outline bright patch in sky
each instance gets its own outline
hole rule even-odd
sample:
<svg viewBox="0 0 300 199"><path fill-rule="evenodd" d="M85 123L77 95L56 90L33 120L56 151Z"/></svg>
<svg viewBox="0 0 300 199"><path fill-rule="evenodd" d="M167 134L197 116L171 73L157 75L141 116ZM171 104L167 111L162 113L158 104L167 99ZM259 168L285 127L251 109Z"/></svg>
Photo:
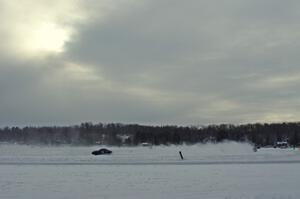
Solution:
<svg viewBox="0 0 300 199"><path fill-rule="evenodd" d="M85 13L81 7L81 0L76 1L70 0L61 1L55 0L50 2L46 1L27 0L26 2L9 0L0 1L0 17L6 20L1 21L0 34L2 37L2 44L0 48L1 49L8 54L22 58L26 57L29 58L34 58L50 54L63 52L64 50L65 43L71 39L71 35L76 29L73 25L84 20L87 15Z"/></svg>
<svg viewBox="0 0 300 199"><path fill-rule="evenodd" d="M35 53L44 52L51 52L58 53L63 51L63 48L65 43L70 37L71 33L70 29L62 27L59 26L53 23L42 23L32 27L28 30L23 42L23 47L27 52L35 54Z"/></svg>

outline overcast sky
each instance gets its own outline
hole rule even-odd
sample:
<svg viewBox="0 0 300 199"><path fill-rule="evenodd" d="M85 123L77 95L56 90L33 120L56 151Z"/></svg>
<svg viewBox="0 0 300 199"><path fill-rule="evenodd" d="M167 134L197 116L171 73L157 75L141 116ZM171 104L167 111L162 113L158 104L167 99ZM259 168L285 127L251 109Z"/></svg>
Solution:
<svg viewBox="0 0 300 199"><path fill-rule="evenodd" d="M300 121L300 2L296 0L185 0L51 0L0 0L0 7L0 125L69 125L87 121L96 122L120 122L124 123L196 125L219 123L235 123Z"/></svg>

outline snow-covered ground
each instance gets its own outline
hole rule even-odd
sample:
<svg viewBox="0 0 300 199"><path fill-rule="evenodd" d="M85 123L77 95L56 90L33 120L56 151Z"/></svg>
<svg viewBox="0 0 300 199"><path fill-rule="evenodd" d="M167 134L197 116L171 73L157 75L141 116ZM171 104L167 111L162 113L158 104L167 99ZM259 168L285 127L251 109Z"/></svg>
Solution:
<svg viewBox="0 0 300 199"><path fill-rule="evenodd" d="M261 149L253 153L252 145L230 142L228 143L186 146L133 147L108 147L113 151L113 155L97 156L92 156L90 152L102 147L97 146L91 147L73 147L69 146L59 147L43 147L19 145L0 145L0 199L32 199L37 198L50 199L54 198L69 199L94 199L98 198L119 199L161 198L168 199L186 198L235 199L300 199L300 191L299 187L300 179L300 149ZM181 160L178 151L183 153L185 159Z"/></svg>

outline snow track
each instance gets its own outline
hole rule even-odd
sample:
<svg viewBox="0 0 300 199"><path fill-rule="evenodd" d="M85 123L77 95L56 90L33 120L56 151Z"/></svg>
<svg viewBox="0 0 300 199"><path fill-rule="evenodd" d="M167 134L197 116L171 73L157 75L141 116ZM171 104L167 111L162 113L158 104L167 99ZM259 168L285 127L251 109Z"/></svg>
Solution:
<svg viewBox="0 0 300 199"><path fill-rule="evenodd" d="M237 143L225 143L219 144L187 146L151 147L108 147L113 151L113 155L101 156L92 156L90 152L101 147L96 146L92 147L45 147L10 145L0 145L0 199L29 199L36 198L51 199L55 198L62 199L97 199L101 198L110 199L200 199L299 199L300 193L299 185L300 173L300 151L292 149L262 149L255 153L250 145ZM181 161L178 151L182 151L185 159Z"/></svg>

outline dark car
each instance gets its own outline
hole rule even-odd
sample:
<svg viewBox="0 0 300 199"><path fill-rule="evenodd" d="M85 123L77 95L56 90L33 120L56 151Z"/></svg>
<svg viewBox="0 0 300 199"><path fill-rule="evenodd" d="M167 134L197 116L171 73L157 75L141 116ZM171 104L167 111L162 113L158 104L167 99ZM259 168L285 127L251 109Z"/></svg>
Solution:
<svg viewBox="0 0 300 199"><path fill-rule="evenodd" d="M93 155L99 155L110 154L113 152L105 148L103 148L92 152Z"/></svg>

